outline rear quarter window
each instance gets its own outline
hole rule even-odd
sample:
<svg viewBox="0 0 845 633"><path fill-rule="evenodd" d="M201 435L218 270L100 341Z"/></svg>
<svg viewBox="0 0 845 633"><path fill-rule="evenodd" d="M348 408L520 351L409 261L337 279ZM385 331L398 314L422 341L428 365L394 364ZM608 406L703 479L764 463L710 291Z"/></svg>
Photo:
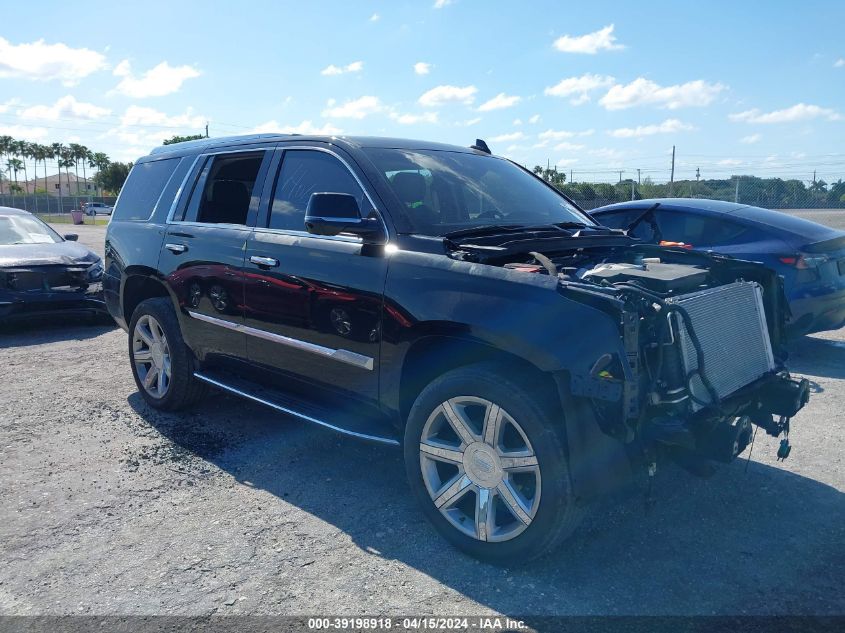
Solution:
<svg viewBox="0 0 845 633"><path fill-rule="evenodd" d="M179 169L186 161L182 158L173 158L137 164L133 167L121 191L113 216L113 220L147 221L152 215L154 210L166 187L170 190L169 184L176 180L177 172L181 171L184 176L184 169ZM169 200L163 203L169 207Z"/></svg>

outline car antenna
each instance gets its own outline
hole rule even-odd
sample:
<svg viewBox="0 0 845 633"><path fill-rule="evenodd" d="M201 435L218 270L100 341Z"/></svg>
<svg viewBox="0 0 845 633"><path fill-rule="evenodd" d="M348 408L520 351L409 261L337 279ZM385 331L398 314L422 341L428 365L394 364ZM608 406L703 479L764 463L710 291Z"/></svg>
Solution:
<svg viewBox="0 0 845 633"><path fill-rule="evenodd" d="M486 142L482 139L476 139L475 144L471 145L470 148L476 150L483 152L487 154L492 154Z"/></svg>

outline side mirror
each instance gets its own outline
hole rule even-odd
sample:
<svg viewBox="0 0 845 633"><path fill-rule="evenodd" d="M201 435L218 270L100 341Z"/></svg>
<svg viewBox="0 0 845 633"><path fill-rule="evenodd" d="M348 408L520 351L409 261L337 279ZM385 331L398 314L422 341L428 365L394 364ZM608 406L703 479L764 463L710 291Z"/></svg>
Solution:
<svg viewBox="0 0 845 633"><path fill-rule="evenodd" d="M78 234L75 234L71 233L70 234L66 234L62 237L67 241L77 241L78 239Z"/></svg>
<svg viewBox="0 0 845 633"><path fill-rule="evenodd" d="M325 236L333 236L343 233L358 235L366 242L377 242L385 239L381 223L377 218L362 218L357 200L353 195L341 193L321 192L316 192L311 195L306 209L304 222L307 231L311 234Z"/></svg>

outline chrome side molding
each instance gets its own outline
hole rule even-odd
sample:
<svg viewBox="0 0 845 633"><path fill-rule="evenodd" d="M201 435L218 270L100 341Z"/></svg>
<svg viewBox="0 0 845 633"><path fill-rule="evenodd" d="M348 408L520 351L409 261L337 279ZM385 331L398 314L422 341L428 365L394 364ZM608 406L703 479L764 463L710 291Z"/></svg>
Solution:
<svg viewBox="0 0 845 633"><path fill-rule="evenodd" d="M312 353L370 371L374 370L374 358L348 350L330 348L293 338L273 333L192 311L188 311L188 315L198 320L229 329L242 332L248 335L252 336Z"/></svg>
<svg viewBox="0 0 845 633"><path fill-rule="evenodd" d="M194 372L194 377L208 384L231 393L264 405L284 413L318 425L336 432L368 441L372 441L394 446L400 446L399 440L393 438L367 434L346 429L321 420L242 390L199 372Z"/></svg>

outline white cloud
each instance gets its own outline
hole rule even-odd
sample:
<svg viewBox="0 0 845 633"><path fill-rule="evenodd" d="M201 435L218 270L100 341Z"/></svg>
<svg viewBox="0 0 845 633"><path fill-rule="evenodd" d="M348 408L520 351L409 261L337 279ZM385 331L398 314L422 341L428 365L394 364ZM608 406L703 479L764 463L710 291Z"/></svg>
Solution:
<svg viewBox="0 0 845 633"><path fill-rule="evenodd" d="M88 103L77 101L71 94L59 99L52 105L37 105L26 108L19 112L20 117L26 119L54 120L65 119L77 119L94 120L110 114L111 110Z"/></svg>
<svg viewBox="0 0 845 633"><path fill-rule="evenodd" d="M115 68L112 74L122 77L120 83L116 86L115 91L128 97L137 98L157 97L171 94L177 92L186 80L200 76L200 72L196 68L186 65L173 67L165 61L145 72L139 78L133 75L129 61L124 59Z"/></svg>
<svg viewBox="0 0 845 633"><path fill-rule="evenodd" d="M832 109L809 104L800 103L791 107L766 113L756 108L742 112L729 115L729 120L759 124L784 123L823 118L829 121L841 120L842 116L836 111Z"/></svg>
<svg viewBox="0 0 845 633"><path fill-rule="evenodd" d="M435 0L433 7L433 8L438 9L444 8L444 7L449 5L454 1L452 0Z"/></svg>
<svg viewBox="0 0 845 633"><path fill-rule="evenodd" d="M15 98L10 99L3 103L0 103L0 114L4 113L10 110L15 106L19 104L19 99Z"/></svg>
<svg viewBox="0 0 845 633"><path fill-rule="evenodd" d="M517 118L513 120L512 124L515 126L520 126L524 123L523 122L520 118Z"/></svg>
<svg viewBox="0 0 845 633"><path fill-rule="evenodd" d="M553 45L558 51L570 53L591 54L595 54L601 50L620 50L626 48L622 45L616 43L616 38L613 34L615 25L611 24L597 31L579 36L564 35L556 40Z"/></svg>
<svg viewBox="0 0 845 633"><path fill-rule="evenodd" d="M452 103L470 104L474 101L477 88L473 85L461 87L450 85L440 85L424 93L418 100L421 105L428 107L438 107Z"/></svg>
<svg viewBox="0 0 845 633"><path fill-rule="evenodd" d="M743 160L733 159L723 159L718 161L717 161L716 165L723 166L731 167L738 166L743 164Z"/></svg>
<svg viewBox="0 0 845 633"><path fill-rule="evenodd" d="M346 73L354 73L363 70L364 63L361 61L355 61L341 67L331 64L321 71L321 75L330 76L340 75Z"/></svg>
<svg viewBox="0 0 845 633"><path fill-rule="evenodd" d="M697 80L678 85L662 86L650 80L640 77L626 85L618 84L611 87L607 93L598 102L608 110L618 110L643 105L654 105L665 108L672 109L683 107L699 107L708 105L727 87L719 83L709 83L702 80Z"/></svg>
<svg viewBox="0 0 845 633"><path fill-rule="evenodd" d="M15 45L0 36L0 78L23 78L33 80L58 80L67 86L75 85L81 79L106 67L106 57L100 53L86 48L72 48L62 43L48 44L43 40Z"/></svg>
<svg viewBox="0 0 845 633"><path fill-rule="evenodd" d="M571 77L563 79L556 85L545 88L544 93L547 96L565 97L569 96L573 97L570 102L574 105L580 105L590 100L590 92L612 85L616 78L611 76L586 73L579 77Z"/></svg>
<svg viewBox="0 0 845 633"><path fill-rule="evenodd" d="M494 142L509 142L519 140L524 138L525 136L522 132L518 132L508 133L492 137L490 140Z"/></svg>
<svg viewBox="0 0 845 633"><path fill-rule="evenodd" d="M555 168L563 168L572 166L578 162L578 158L560 158L555 164Z"/></svg>
<svg viewBox="0 0 845 633"><path fill-rule="evenodd" d="M342 133L341 129L329 123L320 126L313 124L311 120L303 120L299 125L280 125L276 120L272 120L258 126L251 131L254 133L275 133L296 134L326 136L335 136Z"/></svg>
<svg viewBox="0 0 845 633"><path fill-rule="evenodd" d="M204 116L195 114L190 107L182 114L173 116L149 107L130 105L121 117L121 126L171 127L178 128L193 128L198 129L204 127L206 120Z"/></svg>
<svg viewBox="0 0 845 633"><path fill-rule="evenodd" d="M838 68L843 67L845 67L845 58L838 58L834 64L834 67Z"/></svg>
<svg viewBox="0 0 845 633"><path fill-rule="evenodd" d="M594 134L594 129L589 129L578 132L576 132L565 130L559 130L549 129L538 134L538 138L544 146L549 141L559 141L575 137L586 137Z"/></svg>
<svg viewBox="0 0 845 633"><path fill-rule="evenodd" d="M334 99L330 99L327 103L327 108L322 112L322 116L328 118L348 118L360 120L370 115L385 111L386 109L378 97L372 96L363 96L359 98L347 101L339 106Z"/></svg>
<svg viewBox="0 0 845 633"><path fill-rule="evenodd" d="M375 22L379 21L381 16L377 13L374 13L370 16L369 21L371 22Z"/></svg>
<svg viewBox="0 0 845 633"><path fill-rule="evenodd" d="M563 142L556 145L553 149L560 151L578 151L584 149L585 146L582 144L575 144L568 142Z"/></svg>
<svg viewBox="0 0 845 633"><path fill-rule="evenodd" d="M549 129L545 131L538 134L538 138L541 140L560 140L573 137L577 133L569 131Z"/></svg>
<svg viewBox="0 0 845 633"><path fill-rule="evenodd" d="M420 114L412 114L408 113L404 114L400 114L395 112L391 112L390 118L403 125L407 125L421 123L438 123L438 112L427 112Z"/></svg>
<svg viewBox="0 0 845 633"><path fill-rule="evenodd" d="M483 112L512 107L521 101L522 97L514 95L507 95L504 93L500 93L477 108L482 112Z"/></svg>
<svg viewBox="0 0 845 633"><path fill-rule="evenodd" d="M463 126L468 127L478 124L482 119L481 117L477 117L465 121L459 124Z"/></svg>
<svg viewBox="0 0 845 633"><path fill-rule="evenodd" d="M536 115L531 116L528 121L532 124L535 124L539 122L541 118L539 114L534 114Z"/></svg>
<svg viewBox="0 0 845 633"><path fill-rule="evenodd" d="M608 135L618 138L635 138L665 133L675 133L694 129L692 125L683 122L677 119L667 119L661 123L642 126L638 126L634 128L620 128L608 131Z"/></svg>
<svg viewBox="0 0 845 633"><path fill-rule="evenodd" d="M608 161L621 161L624 157L624 153L619 150L611 148L596 148L598 149L589 150L589 154Z"/></svg>
<svg viewBox="0 0 845 633"><path fill-rule="evenodd" d="M432 64L424 62L416 62L413 67L415 73L419 75L425 75L429 74L432 67Z"/></svg>
<svg viewBox="0 0 845 633"><path fill-rule="evenodd" d="M45 139L48 135L48 129L41 127L34 127L18 125L5 125L0 122L0 135L8 135L18 140L37 141Z"/></svg>
<svg viewBox="0 0 845 633"><path fill-rule="evenodd" d="M744 137L740 139L740 143L745 144L754 144L760 141L763 137L759 134L753 134Z"/></svg>

